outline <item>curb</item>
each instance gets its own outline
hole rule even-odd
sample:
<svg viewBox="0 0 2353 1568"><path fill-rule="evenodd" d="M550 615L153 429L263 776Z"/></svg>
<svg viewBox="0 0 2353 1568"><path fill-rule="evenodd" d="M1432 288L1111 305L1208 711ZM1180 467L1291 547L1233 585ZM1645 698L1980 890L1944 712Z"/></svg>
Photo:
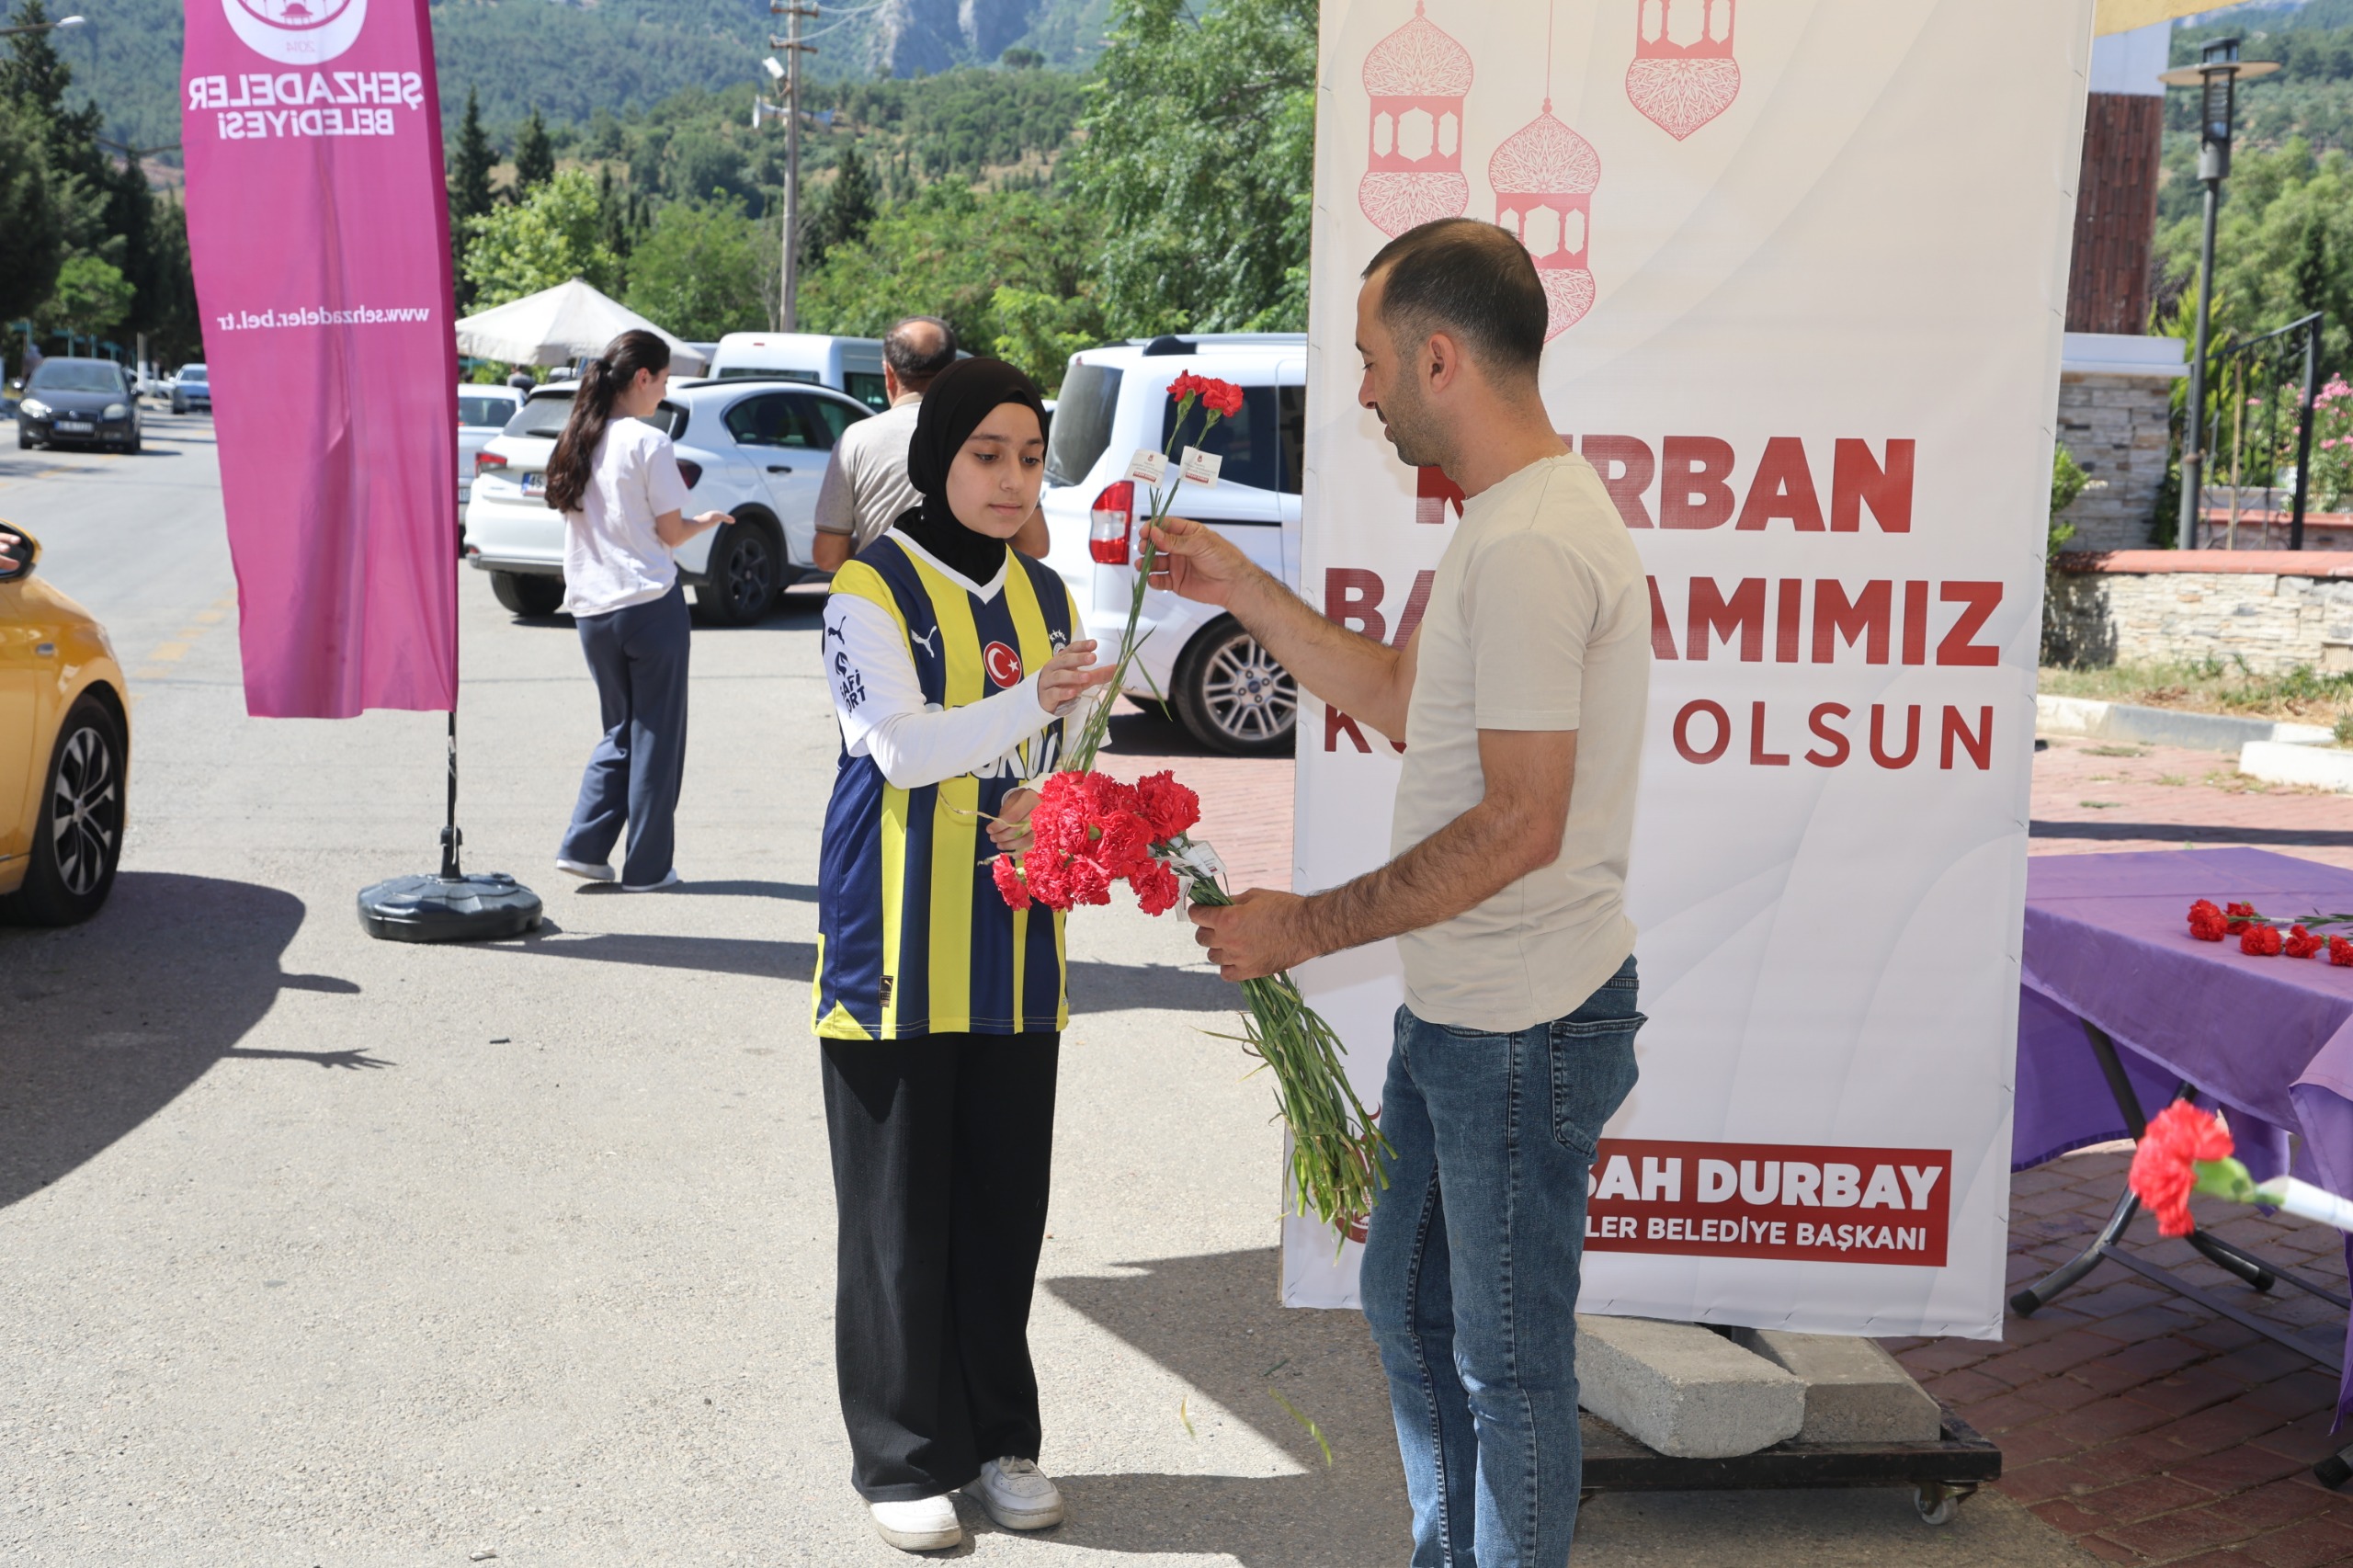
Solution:
<svg viewBox="0 0 2353 1568"><path fill-rule="evenodd" d="M2241 750L2237 769L2244 775L2268 782L2325 789L2345 793L2353 793L2353 751L2306 744L2257 741L2246 744Z"/></svg>
<svg viewBox="0 0 2353 1568"><path fill-rule="evenodd" d="M2222 752L2242 751L2252 744L2274 744L2292 747L2325 745L2334 741L2334 730L2323 726L2181 711L2100 700L2037 694L2037 727L2039 733L2161 744Z"/></svg>

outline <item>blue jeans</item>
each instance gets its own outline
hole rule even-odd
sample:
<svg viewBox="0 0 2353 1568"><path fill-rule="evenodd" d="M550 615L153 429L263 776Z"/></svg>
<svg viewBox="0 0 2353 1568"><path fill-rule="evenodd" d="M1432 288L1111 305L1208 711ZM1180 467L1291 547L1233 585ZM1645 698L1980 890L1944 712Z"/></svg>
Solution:
<svg viewBox="0 0 2353 1568"><path fill-rule="evenodd" d="M559 851L560 858L593 865L606 861L627 824L628 848L620 879L626 886L651 887L673 870L676 808L681 790L687 733L690 624L682 587L676 585L661 598L575 620L580 641L597 689L604 733L586 766L572 818Z"/></svg>
<svg viewBox="0 0 2353 1568"><path fill-rule="evenodd" d="M1636 1082L1637 975L1632 957L1572 1015L1510 1034L1431 1024L1400 1007L1379 1123L1395 1153L1371 1217L1360 1270L1360 1298L1387 1375L1414 1520L1414 1568L1561 1568L1568 1562L1582 1483L1574 1335L1589 1172L1600 1131Z"/></svg>

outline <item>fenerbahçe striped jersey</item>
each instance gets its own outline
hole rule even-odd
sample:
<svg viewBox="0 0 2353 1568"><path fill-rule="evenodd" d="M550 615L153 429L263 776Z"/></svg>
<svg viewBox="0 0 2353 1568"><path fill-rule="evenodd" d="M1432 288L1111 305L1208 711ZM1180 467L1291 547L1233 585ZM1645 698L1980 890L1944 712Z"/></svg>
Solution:
<svg viewBox="0 0 2353 1568"><path fill-rule="evenodd" d="M995 851L983 828L1015 788L1051 770L1063 749L1063 722L1054 718L1008 751L938 783L904 789L891 783L873 756L853 756L847 733L824 823L819 885L820 935L813 1010L814 1032L824 1039L881 1040L954 1033L1008 1034L1062 1029L1067 1023L1063 915L1040 906L1020 913L1006 907L989 869ZM929 710L995 701L1035 701L1022 682L1072 640L1079 619L1068 589L1055 571L1010 549L995 596L987 598L894 532L874 541L834 576L831 594L858 597L887 614ZM846 637L837 642L831 617L824 644L838 711L852 712L864 691Z"/></svg>

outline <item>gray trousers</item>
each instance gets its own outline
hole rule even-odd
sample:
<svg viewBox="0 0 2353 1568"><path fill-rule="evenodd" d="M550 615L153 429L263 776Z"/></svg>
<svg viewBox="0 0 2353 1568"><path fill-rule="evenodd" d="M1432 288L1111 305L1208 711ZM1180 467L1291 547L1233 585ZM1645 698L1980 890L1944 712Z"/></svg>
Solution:
<svg viewBox="0 0 2353 1568"><path fill-rule="evenodd" d="M663 598L575 620L583 649L597 688L605 733L587 763L572 820L559 853L562 858L595 865L606 862L627 823L629 846L620 879L627 886L651 886L673 870L676 806L680 793L687 733L690 626L682 586L675 585Z"/></svg>

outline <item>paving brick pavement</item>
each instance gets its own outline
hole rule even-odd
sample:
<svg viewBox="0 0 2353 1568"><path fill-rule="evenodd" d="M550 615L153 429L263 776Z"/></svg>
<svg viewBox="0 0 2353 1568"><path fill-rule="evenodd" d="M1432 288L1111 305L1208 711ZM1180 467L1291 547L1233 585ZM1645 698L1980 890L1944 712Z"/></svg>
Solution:
<svg viewBox="0 0 2353 1568"><path fill-rule="evenodd" d="M1942 1339L1886 1342L1927 1387L2003 1446L2007 1471L1999 1487L2099 1561L2211 1568L2307 1568L2353 1563L2353 1498L2320 1487L2309 1467L2353 1435L2330 1438L2335 1374L2109 1264L2031 1319L2009 1316L2001 1342ZM2227 754L2060 738L2035 757L2030 853L2056 855L2242 843L2353 868L2353 798L2241 780ZM1289 886L1293 764L1290 758L1239 759L1206 753L1167 720L1129 708L1117 720L1105 767L1126 778L1169 767L1204 796L1202 835L1219 846L1241 885ZM2013 1187L2008 1280L2014 1290L2075 1255L2104 1221L2122 1185L2129 1150L2113 1146L2080 1152L2017 1176ZM2339 1291L2346 1286L2340 1238L2324 1227L2218 1207L2205 1216L2218 1233ZM2342 1339L2344 1314L2287 1286L2257 1298L2178 1242L2162 1242L2143 1218L2129 1244L2209 1290L2257 1301L2256 1310L2325 1344Z"/></svg>

